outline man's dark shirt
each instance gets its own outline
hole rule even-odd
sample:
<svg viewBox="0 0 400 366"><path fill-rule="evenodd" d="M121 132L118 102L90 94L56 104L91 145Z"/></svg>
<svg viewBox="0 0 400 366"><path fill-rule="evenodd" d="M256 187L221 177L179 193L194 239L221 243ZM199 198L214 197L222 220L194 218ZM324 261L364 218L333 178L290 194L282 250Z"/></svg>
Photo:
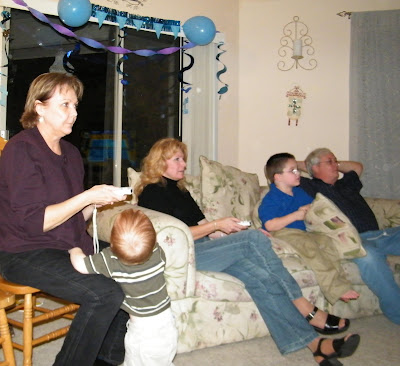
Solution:
<svg viewBox="0 0 400 366"><path fill-rule="evenodd" d="M304 189L308 194L315 198L316 193L320 193L334 202L340 209L351 221L357 229L359 233L379 229L377 221L375 216L371 209L360 193L362 186L360 179L355 171L351 171L344 174L342 179L340 179L333 185L328 184L317 178L310 179L301 177L300 187Z"/></svg>

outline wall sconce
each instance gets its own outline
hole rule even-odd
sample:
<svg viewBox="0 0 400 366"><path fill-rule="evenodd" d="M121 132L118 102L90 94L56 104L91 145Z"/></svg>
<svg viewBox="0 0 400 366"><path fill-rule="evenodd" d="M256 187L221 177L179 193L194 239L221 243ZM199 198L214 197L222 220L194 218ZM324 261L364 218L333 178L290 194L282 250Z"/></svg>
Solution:
<svg viewBox="0 0 400 366"><path fill-rule="evenodd" d="M296 69L300 67L305 70L312 70L316 68L318 62L314 59L311 59L310 56L314 55L315 51L314 47L312 45L312 39L308 32L308 28L304 23L300 21L298 16L294 16L293 21L285 25L283 29L283 36L280 41L281 46L278 51L278 55L285 59L278 62L278 70L285 71L291 70L295 65Z"/></svg>

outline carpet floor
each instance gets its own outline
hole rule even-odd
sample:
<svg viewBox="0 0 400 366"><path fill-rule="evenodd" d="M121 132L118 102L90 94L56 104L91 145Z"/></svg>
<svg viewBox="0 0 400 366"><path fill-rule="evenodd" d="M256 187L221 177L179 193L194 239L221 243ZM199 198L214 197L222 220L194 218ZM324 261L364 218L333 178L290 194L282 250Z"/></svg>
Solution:
<svg viewBox="0 0 400 366"><path fill-rule="evenodd" d="M174 361L174 366L226 366L282 366L297 365L301 366L316 365L309 350L305 349L285 356L280 355L270 336L251 340L198 350L188 353L178 354ZM400 326L389 322L383 315L352 320L350 332L360 334L361 338L360 346L354 355L345 359L341 359L344 365L359 366L400 366ZM52 366L55 356L62 345L63 339L59 339L34 348L33 355L33 366ZM17 366L22 365L22 352L15 350ZM44 328L37 330L36 337L49 326L41 326ZM15 339L20 339L21 335L16 329Z"/></svg>

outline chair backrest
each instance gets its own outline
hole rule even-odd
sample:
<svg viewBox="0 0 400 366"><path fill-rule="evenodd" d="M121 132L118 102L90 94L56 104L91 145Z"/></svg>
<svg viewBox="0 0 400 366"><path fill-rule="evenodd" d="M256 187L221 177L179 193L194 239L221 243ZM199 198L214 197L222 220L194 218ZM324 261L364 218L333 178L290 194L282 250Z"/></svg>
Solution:
<svg viewBox="0 0 400 366"><path fill-rule="evenodd" d="M5 146L7 142L7 140L6 140L2 137L0 135L0 155L1 157L1 153Z"/></svg>

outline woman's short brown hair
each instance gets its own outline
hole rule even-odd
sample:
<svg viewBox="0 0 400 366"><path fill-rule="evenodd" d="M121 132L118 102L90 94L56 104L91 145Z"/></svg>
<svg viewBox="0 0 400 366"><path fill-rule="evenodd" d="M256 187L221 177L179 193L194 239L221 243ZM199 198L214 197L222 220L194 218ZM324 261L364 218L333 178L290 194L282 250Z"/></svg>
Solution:
<svg viewBox="0 0 400 366"><path fill-rule="evenodd" d="M30 85L27 96L23 113L20 119L20 121L24 129L27 129L35 127L37 123L38 117L36 110L36 101L45 102L52 97L57 88L61 90L67 88L73 89L79 101L81 100L84 88L82 82L77 77L69 75L65 73L46 73L40 75L34 79Z"/></svg>
<svg viewBox="0 0 400 366"><path fill-rule="evenodd" d="M110 246L112 251L123 264L130 265L140 264L146 262L152 254L156 241L156 232L149 218L142 212L139 210L129 209L121 212L117 217L113 225L111 233Z"/></svg>

